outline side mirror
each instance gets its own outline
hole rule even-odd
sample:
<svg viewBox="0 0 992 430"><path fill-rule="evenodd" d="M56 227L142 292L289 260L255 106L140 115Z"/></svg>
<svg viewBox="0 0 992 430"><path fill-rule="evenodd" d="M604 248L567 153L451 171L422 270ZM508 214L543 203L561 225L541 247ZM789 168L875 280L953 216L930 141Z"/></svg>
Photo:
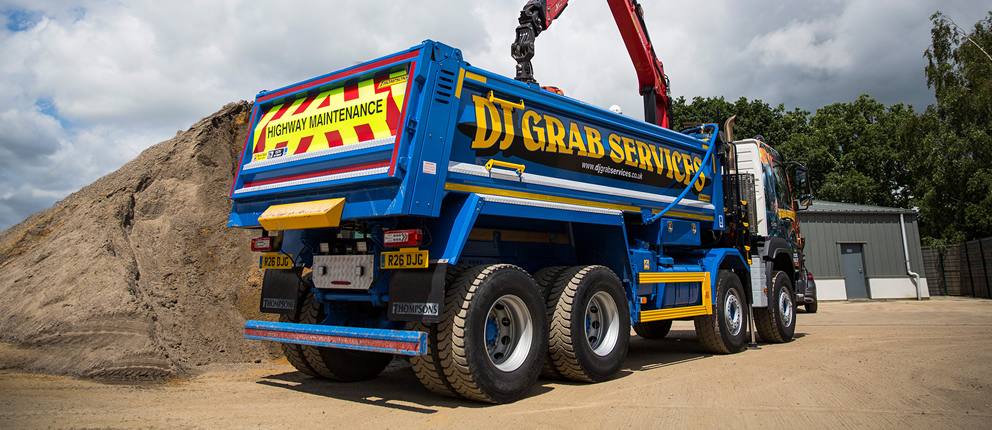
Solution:
<svg viewBox="0 0 992 430"><path fill-rule="evenodd" d="M795 175L798 187L798 196L797 206L800 210L804 210L808 208L808 206L812 204L813 197L810 184L808 178L808 172L806 167L798 163L788 163L795 166Z"/></svg>

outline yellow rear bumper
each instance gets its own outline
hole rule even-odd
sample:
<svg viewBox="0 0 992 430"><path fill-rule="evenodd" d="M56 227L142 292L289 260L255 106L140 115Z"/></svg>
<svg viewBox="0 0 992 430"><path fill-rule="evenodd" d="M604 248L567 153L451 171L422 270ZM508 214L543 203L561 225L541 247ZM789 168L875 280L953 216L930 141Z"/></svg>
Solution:
<svg viewBox="0 0 992 430"><path fill-rule="evenodd" d="M345 199L341 198L323 200L270 206L258 219L263 228L270 231L304 229L335 227L339 226Z"/></svg>

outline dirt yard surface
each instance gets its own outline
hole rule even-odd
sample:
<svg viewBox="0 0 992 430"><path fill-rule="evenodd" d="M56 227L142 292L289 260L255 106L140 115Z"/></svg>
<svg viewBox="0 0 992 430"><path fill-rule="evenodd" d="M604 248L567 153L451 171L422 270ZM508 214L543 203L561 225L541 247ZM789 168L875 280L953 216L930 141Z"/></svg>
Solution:
<svg viewBox="0 0 992 430"><path fill-rule="evenodd" d="M760 344L760 349L727 356L709 355L696 340L691 323L677 322L667 339L651 341L633 337L625 367L614 381L591 385L542 380L529 397L510 405L486 405L435 396L421 386L404 360L395 360L379 378L369 382L342 384L307 378L282 361L241 364L213 364L199 367L197 376L154 384L129 385L0 370L0 428L133 428L154 427L211 428L413 428L436 427L479 428L863 428L990 428L992 413L992 300L937 298L924 302L904 301L821 303L819 314L800 314L796 340L785 344ZM10 347L0 348L0 365L29 352Z"/></svg>

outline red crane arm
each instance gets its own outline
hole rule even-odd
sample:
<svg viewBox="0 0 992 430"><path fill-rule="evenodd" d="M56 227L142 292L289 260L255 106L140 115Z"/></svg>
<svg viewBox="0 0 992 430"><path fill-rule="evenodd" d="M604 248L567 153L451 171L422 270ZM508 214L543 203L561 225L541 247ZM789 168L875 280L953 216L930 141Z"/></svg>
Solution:
<svg viewBox="0 0 992 430"><path fill-rule="evenodd" d="M546 12L546 19L544 23L544 31L551 25L552 21L560 15L564 10L568 3L568 0L547 0L547 4L545 8Z"/></svg>
<svg viewBox="0 0 992 430"><path fill-rule="evenodd" d="M607 0L637 74L640 94L644 97L645 121L669 128L671 116L671 98L668 79L664 72L663 64L655 53L643 17L643 10L636 0ZM534 55L534 41L541 31L547 30L550 25L564 10L569 0L528 0L518 18L517 37L511 48L511 54L517 62L516 79L525 82L535 82L531 60Z"/></svg>

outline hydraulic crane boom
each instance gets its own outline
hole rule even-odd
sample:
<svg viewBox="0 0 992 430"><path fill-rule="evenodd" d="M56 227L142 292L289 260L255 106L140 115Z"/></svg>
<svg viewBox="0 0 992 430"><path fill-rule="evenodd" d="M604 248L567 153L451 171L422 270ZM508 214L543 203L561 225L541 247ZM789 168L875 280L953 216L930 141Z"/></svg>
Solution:
<svg viewBox="0 0 992 430"><path fill-rule="evenodd" d="M643 19L643 10L636 0L607 0L637 73L639 90L644 99L645 121L667 128L670 128L671 108L671 98L668 78L664 72L663 63L657 58ZM551 23L561 14L568 4L568 0L528 0L521 12L518 21L520 25L516 29L516 38L511 48L511 54L517 62L516 79L523 82L536 82L533 76L533 68L530 61L535 53L534 42L541 32L548 29Z"/></svg>

